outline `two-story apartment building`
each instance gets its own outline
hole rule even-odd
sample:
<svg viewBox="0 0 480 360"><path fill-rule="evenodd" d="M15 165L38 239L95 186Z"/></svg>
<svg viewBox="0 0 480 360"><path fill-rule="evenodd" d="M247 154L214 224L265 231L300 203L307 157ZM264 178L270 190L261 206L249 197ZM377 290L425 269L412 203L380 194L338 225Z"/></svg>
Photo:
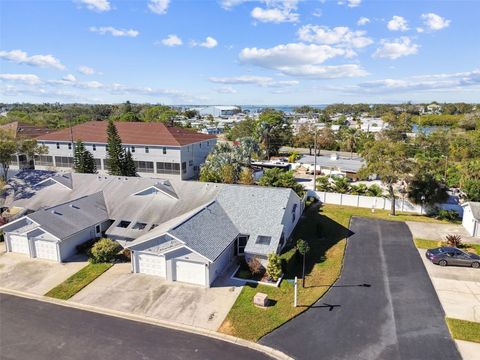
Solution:
<svg viewBox="0 0 480 360"><path fill-rule="evenodd" d="M216 137L212 135L197 133L187 129L166 126L162 123L126 122L116 122L116 126L124 148L129 149L135 162L138 175L152 177L189 179L198 175L200 167L216 143ZM62 170L70 172L73 165L73 154L75 141L80 140L84 142L86 149L92 153L95 159L97 170L100 174L108 172L107 153L107 121L92 121L40 136L36 139L39 143L48 147L48 154L35 157L35 168L42 170Z"/></svg>

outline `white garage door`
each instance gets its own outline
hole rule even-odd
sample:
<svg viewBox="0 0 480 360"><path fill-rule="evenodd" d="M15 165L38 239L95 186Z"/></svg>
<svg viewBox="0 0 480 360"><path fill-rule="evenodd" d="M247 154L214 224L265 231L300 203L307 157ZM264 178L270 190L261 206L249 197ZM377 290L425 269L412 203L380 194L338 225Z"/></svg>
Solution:
<svg viewBox="0 0 480 360"><path fill-rule="evenodd" d="M13 252L26 254L30 254L28 243L28 240L26 236L18 235L14 235L10 234L9 236L10 240L10 251Z"/></svg>
<svg viewBox="0 0 480 360"><path fill-rule="evenodd" d="M54 242L42 240L35 240L34 243L35 251L37 259L38 258L57 261L61 261L58 257L57 250L57 244Z"/></svg>
<svg viewBox="0 0 480 360"><path fill-rule="evenodd" d="M139 270L137 271L140 273L159 276L166 277L166 273L165 258L162 256L146 254L141 253L137 255L138 265Z"/></svg>
<svg viewBox="0 0 480 360"><path fill-rule="evenodd" d="M176 280L183 282L197 284L201 285L205 285L206 281L206 268L204 264L190 262L177 260L175 263L176 265Z"/></svg>

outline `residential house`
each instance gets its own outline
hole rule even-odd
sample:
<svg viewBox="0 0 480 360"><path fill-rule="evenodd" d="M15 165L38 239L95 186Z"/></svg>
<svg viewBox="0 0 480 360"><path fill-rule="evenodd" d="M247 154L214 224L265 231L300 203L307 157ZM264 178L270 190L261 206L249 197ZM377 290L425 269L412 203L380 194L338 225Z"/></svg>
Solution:
<svg viewBox="0 0 480 360"><path fill-rule="evenodd" d="M476 237L480 237L480 202L468 202L462 205L463 209L463 213L462 224L471 236Z"/></svg>
<svg viewBox="0 0 480 360"><path fill-rule="evenodd" d="M55 233L50 222L60 226L77 221L77 215L94 202L100 210L91 210L92 214L103 209L100 199L104 201L106 212L81 221L75 228L77 232L91 230L90 238L99 236L97 225L103 235L118 241L122 246L131 250L132 258L132 272L159 276L169 280L209 286L240 257L252 258L257 257L266 267L268 254L280 252L291 235L300 217L303 207L301 200L292 189L193 182L176 179L164 180L149 178L107 176L91 174L59 174L35 171L22 174L10 181L5 194L5 206L23 208L33 212L3 227L9 242L12 236L22 235L8 251L23 252L35 257L37 252L25 249L36 241L36 235L29 234L31 223L54 235L57 239L48 239L57 243L57 258L52 260L65 261L63 254L70 255L68 251L62 252L62 243L73 244L66 234ZM42 220L38 221L38 212Z"/></svg>
<svg viewBox="0 0 480 360"><path fill-rule="evenodd" d="M137 172L141 176L169 178L189 179L197 176L201 166L216 143L216 136L197 133L187 129L166 126L162 123L128 122L116 122L116 126L124 147L130 151L134 160ZM48 147L48 154L35 157L35 169L50 170L71 171L73 160L74 142L80 140L84 142L86 149L92 153L99 173L104 174L108 172L107 153L107 121L92 121L40 136L36 139L39 143Z"/></svg>

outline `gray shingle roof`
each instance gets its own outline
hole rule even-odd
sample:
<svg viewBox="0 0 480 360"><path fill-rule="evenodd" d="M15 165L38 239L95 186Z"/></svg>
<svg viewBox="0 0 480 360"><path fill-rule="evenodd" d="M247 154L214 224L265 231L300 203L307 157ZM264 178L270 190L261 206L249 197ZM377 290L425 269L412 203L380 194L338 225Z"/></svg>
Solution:
<svg viewBox="0 0 480 360"><path fill-rule="evenodd" d="M480 202L470 202L468 203L472 211L473 216L476 220L480 220Z"/></svg>
<svg viewBox="0 0 480 360"><path fill-rule="evenodd" d="M210 260L213 261L226 249L237 236L240 233L225 211L218 202L214 202L198 212L190 218L173 228L168 233L184 242L188 247L204 256Z"/></svg>
<svg viewBox="0 0 480 360"><path fill-rule="evenodd" d="M42 209L28 215L29 218L40 225L43 229L62 240L82 230L109 219L106 204L102 192L100 192L52 207Z"/></svg>
<svg viewBox="0 0 480 360"><path fill-rule="evenodd" d="M324 155L320 156L317 156L317 166L326 167L338 168L342 171L355 172L359 171L363 164L363 159L359 157L350 158L340 157L336 159L332 159L330 155ZM304 164L314 164L314 156L305 155L297 162Z"/></svg>

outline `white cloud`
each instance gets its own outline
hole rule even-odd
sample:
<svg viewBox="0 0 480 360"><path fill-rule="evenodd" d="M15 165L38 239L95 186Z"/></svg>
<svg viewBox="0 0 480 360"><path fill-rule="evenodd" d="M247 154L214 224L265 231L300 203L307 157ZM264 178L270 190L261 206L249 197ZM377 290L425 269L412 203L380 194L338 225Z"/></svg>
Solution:
<svg viewBox="0 0 480 360"><path fill-rule="evenodd" d="M248 0L221 0L220 3L223 8L227 10L229 10L236 6L241 4L247 1Z"/></svg>
<svg viewBox="0 0 480 360"><path fill-rule="evenodd" d="M388 58L394 60L404 56L415 55L418 51L419 46L413 43L409 37L403 37L390 41L382 40L381 45L375 52L372 57L381 58Z"/></svg>
<svg viewBox="0 0 480 360"><path fill-rule="evenodd" d="M183 41L177 35L171 34L165 38L161 40L161 44L166 45L164 46L172 47L179 46L183 44Z"/></svg>
<svg viewBox="0 0 480 360"><path fill-rule="evenodd" d="M170 0L150 0L148 7L151 11L157 14L162 15L166 14L169 6Z"/></svg>
<svg viewBox="0 0 480 360"><path fill-rule="evenodd" d="M40 78L36 75L32 74L0 74L0 80L16 82L23 83L30 85L35 85L41 83L41 82Z"/></svg>
<svg viewBox="0 0 480 360"><path fill-rule="evenodd" d="M86 5L87 9L98 12L103 12L111 10L111 5L108 0L78 0L78 2L84 5Z"/></svg>
<svg viewBox="0 0 480 360"><path fill-rule="evenodd" d="M480 86L480 68L469 72L451 73L416 76L404 79L383 79L361 83L352 87L345 88L342 90L350 90L354 92L369 92L374 93L397 92L406 92L418 90L424 91L439 90L451 91L467 87L476 86Z"/></svg>
<svg viewBox="0 0 480 360"><path fill-rule="evenodd" d="M357 7L361 4L362 0L339 0L338 3L340 5L346 5L351 8Z"/></svg>
<svg viewBox="0 0 480 360"><path fill-rule="evenodd" d="M360 17L358 21L357 20L357 25L359 26L363 26L369 23L370 23L370 19L366 17Z"/></svg>
<svg viewBox="0 0 480 360"><path fill-rule="evenodd" d="M298 85L300 81L294 80L274 80L272 77L244 75L246 76L221 77L212 77L208 80L214 83L232 85L258 85L264 87L289 87Z"/></svg>
<svg viewBox="0 0 480 360"><path fill-rule="evenodd" d="M327 66L320 66L324 61L337 57L351 57L351 50L327 45L323 45L296 43L278 45L272 48L263 49L261 48L244 48L239 55L241 62L279 71L285 75L294 76L300 76L314 78L330 78L360 76L364 76L368 73L356 64L350 64Z"/></svg>
<svg viewBox="0 0 480 360"><path fill-rule="evenodd" d="M401 16L400 16L394 15L391 20L388 22L387 27L390 31L406 31L409 29L407 20Z"/></svg>
<svg viewBox="0 0 480 360"><path fill-rule="evenodd" d="M218 41L212 37L208 36L207 37L204 42L198 42L194 40L190 41L190 46L194 47L198 46L208 48L213 48L217 46L218 45Z"/></svg>
<svg viewBox="0 0 480 360"><path fill-rule="evenodd" d="M425 14L422 14L421 17L424 21L425 26L427 26L430 30L435 31L440 30L446 28L450 25L451 21L444 18L434 13L429 13Z"/></svg>
<svg viewBox="0 0 480 360"><path fill-rule="evenodd" d="M95 70L93 68L86 66L83 65L78 68L78 70L79 72L85 75L91 75L95 74Z"/></svg>
<svg viewBox="0 0 480 360"><path fill-rule="evenodd" d="M69 74L65 76L61 79L68 82L76 82L77 80L73 74Z"/></svg>
<svg viewBox="0 0 480 360"><path fill-rule="evenodd" d="M267 23L268 22L274 23L295 22L299 22L299 14L291 11L293 9L277 8L264 8L256 7L251 11L251 16L256 20Z"/></svg>
<svg viewBox="0 0 480 360"><path fill-rule="evenodd" d="M372 39L365 36L367 32L363 31L353 31L346 27L336 27L331 29L326 26L318 26L309 24L301 27L297 33L300 40L319 44L334 45L338 45L356 48L361 48L369 45L373 43Z"/></svg>
<svg viewBox="0 0 480 360"><path fill-rule="evenodd" d="M221 87L223 88L218 88L212 89L216 92L222 94L232 94L237 93L237 90L231 87Z"/></svg>
<svg viewBox="0 0 480 360"><path fill-rule="evenodd" d="M423 28L419 27L417 27L416 30L418 33L423 33L425 30Z"/></svg>
<svg viewBox="0 0 480 360"><path fill-rule="evenodd" d="M316 17L321 17L323 14L322 10L320 9L315 9L313 13L311 14Z"/></svg>
<svg viewBox="0 0 480 360"><path fill-rule="evenodd" d="M97 33L102 35L109 34L115 37L136 37L139 35L139 31L131 29L118 29L110 26L106 27L100 27L98 28L93 26L88 29L92 32Z"/></svg>
<svg viewBox="0 0 480 360"><path fill-rule="evenodd" d="M47 67L54 68L61 70L65 69L65 66L57 59L52 55L34 55L30 56L25 52L21 50L14 50L10 51L0 51L0 59L7 60L19 64L24 64L32 66L42 67L47 68Z"/></svg>

